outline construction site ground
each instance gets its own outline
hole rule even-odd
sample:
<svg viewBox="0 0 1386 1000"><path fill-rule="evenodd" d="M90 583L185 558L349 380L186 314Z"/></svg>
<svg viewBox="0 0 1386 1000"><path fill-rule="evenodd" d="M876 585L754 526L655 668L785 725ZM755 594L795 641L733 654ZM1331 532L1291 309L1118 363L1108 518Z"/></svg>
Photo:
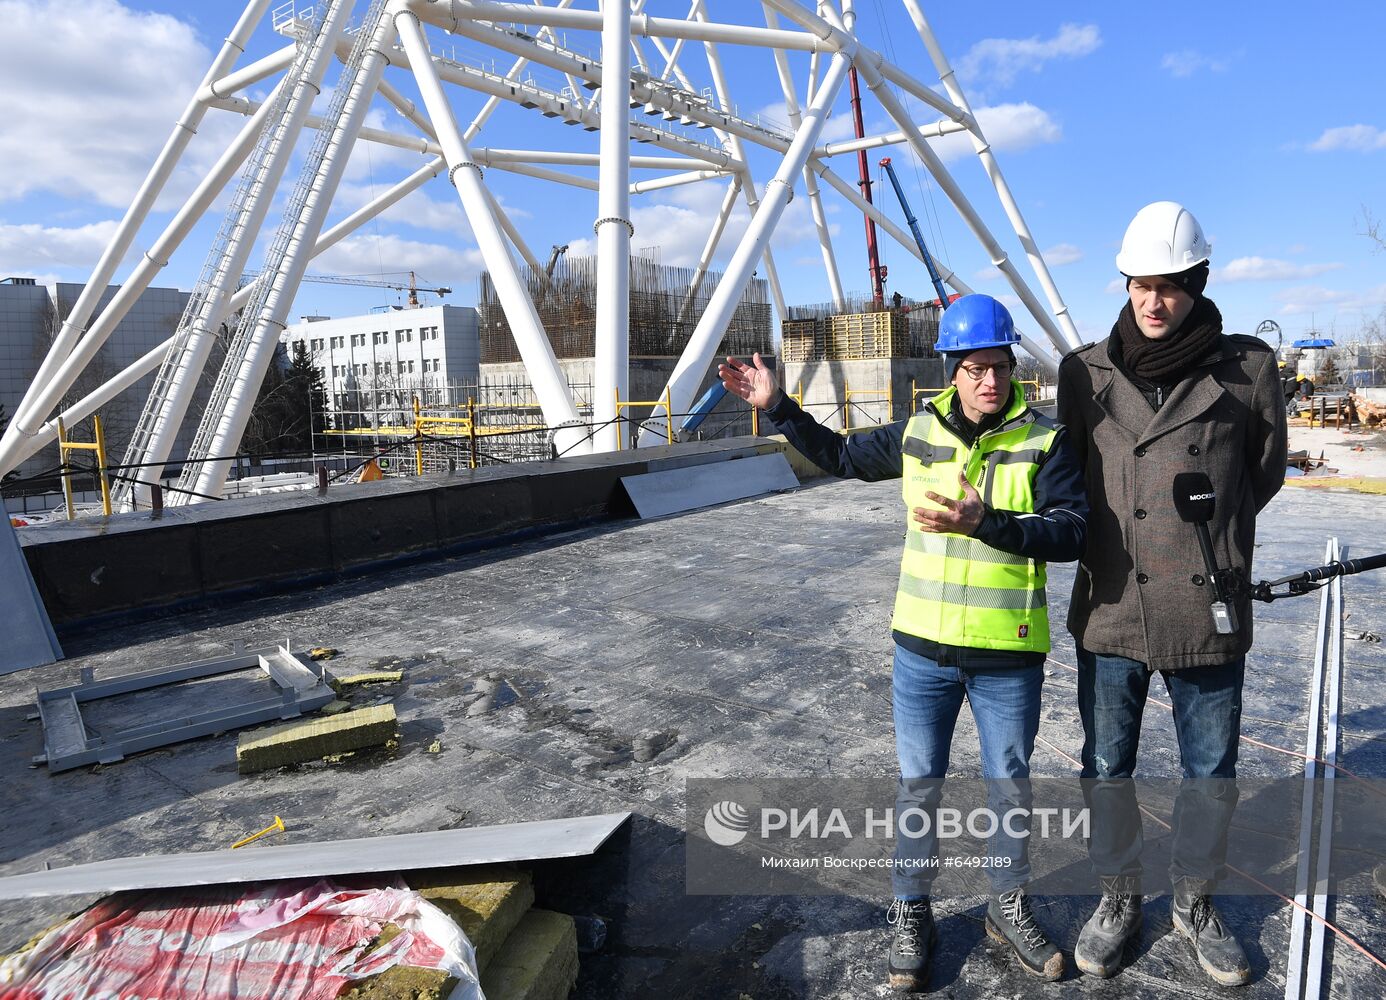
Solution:
<svg viewBox="0 0 1386 1000"><path fill-rule="evenodd" d="M631 810L630 833L588 861L537 874L541 905L608 922L604 947L583 957L576 997L856 998L885 995L886 901L873 885L830 896L688 896L685 891L685 778L854 777L887 783L896 769L890 718L890 613L904 522L898 484L822 481L792 492L652 521L612 522L461 557L401 567L330 586L66 637L66 661L0 679L1 875L133 854L212 851L282 815L289 829L260 843L314 841ZM392 701L401 724L399 748L244 776L237 775L234 732L56 775L28 763L42 748L42 730L32 721L34 691L222 653L237 639L259 645L287 638L300 645L337 647L336 670L403 669L401 682L363 689L356 702ZM1147 899L1139 954L1130 968L1105 983L1074 974L1042 988L986 940L982 893L938 902L940 948L932 981L937 996L1221 997L1170 927L1168 897ZM1246 736L1290 751L1302 750L1318 601L1313 597L1258 606L1242 721ZM1386 548L1386 521L1379 496L1285 489L1259 519L1255 575L1272 578L1320 563L1330 534L1361 556ZM1341 760L1364 778L1386 777L1386 645L1350 639L1345 644ZM1283 996L1291 907L1274 896L1236 896L1223 899L1224 914L1248 948L1254 980L1239 996ZM1045 683L1041 739L1073 758L1080 749L1071 640L1062 626L1074 567L1054 565L1049 589L1055 644ZM1329 934L1327 996L1386 996L1386 972ZM0 950L8 950L89 900L69 897L8 902L0 910ZM1386 955L1386 905L1363 889L1332 901L1331 919L1377 955ZM1177 778L1179 758L1170 714L1152 704L1144 715L1141 774ZM1347 579L1348 633L1386 630L1382 576ZM1039 897L1037 915L1069 954L1096 897ZM1294 776L1301 759L1244 744L1241 774ZM978 772L976 728L964 710L953 745L954 772ZM1071 776L1073 764L1041 743L1032 760L1036 775Z"/></svg>

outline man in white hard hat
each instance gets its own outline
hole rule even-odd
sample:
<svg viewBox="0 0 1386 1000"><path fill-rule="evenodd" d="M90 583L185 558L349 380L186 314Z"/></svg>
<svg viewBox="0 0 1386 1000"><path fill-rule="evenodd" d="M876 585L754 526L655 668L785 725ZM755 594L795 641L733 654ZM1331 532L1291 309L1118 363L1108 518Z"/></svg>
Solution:
<svg viewBox="0 0 1386 1000"><path fill-rule="evenodd" d="M1257 338L1223 334L1221 314L1205 294L1211 250L1195 217L1176 202L1157 202L1142 209L1129 225L1116 261L1130 296L1108 338L1070 353L1059 367L1058 419L1068 428L1080 456L1092 512L1085 553L1077 572L1067 622L1078 646L1080 711L1084 732L1082 774L1092 821L1089 854L1102 889L1101 903L1078 937L1074 962L1086 973L1104 978L1117 972L1141 925L1142 859L1141 824L1133 782L1142 716L1152 676L1158 670L1171 699L1183 775L1174 811L1172 924L1192 945L1201 966L1217 983L1234 987L1248 981L1246 956L1208 895L1224 873L1228 830L1237 799L1235 781L1245 656L1251 645L1251 618L1245 593L1229 598L1236 626L1212 615L1212 590L1194 526L1181 520L1172 497L1175 475L1200 472L1211 481L1216 504L1208 527L1220 568L1249 580L1257 514L1283 485L1286 451L1285 411L1274 352Z"/></svg>

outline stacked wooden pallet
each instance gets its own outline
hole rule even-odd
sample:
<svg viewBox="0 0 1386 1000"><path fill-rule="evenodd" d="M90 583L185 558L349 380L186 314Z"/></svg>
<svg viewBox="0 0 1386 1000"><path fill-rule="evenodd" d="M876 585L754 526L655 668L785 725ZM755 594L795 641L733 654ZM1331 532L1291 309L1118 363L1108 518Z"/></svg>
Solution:
<svg viewBox="0 0 1386 1000"><path fill-rule="evenodd" d="M792 363L826 359L826 325L822 319L808 319L804 320L783 320L781 328L783 361Z"/></svg>
<svg viewBox="0 0 1386 1000"><path fill-rule="evenodd" d="M835 315L823 318L783 321L781 329L783 361L790 363L823 360L848 360L911 357L909 324L906 315L896 312L870 312Z"/></svg>
<svg viewBox="0 0 1386 1000"><path fill-rule="evenodd" d="M872 312L829 316L828 345L831 359L845 360L904 357L909 353L909 331L907 318L898 312Z"/></svg>

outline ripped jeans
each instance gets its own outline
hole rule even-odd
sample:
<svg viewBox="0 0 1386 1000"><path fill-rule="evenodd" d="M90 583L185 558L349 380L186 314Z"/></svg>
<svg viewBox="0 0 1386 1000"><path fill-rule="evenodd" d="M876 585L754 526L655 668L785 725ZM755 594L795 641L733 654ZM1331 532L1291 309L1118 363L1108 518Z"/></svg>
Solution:
<svg viewBox="0 0 1386 1000"><path fill-rule="evenodd" d="M1235 781L1241 715L1244 656L1224 664L1160 672L1173 707L1175 730L1181 754L1182 777L1174 808L1170 879L1192 878L1210 886L1222 878L1226 859L1228 830L1238 797ZM1091 819L1089 856L1098 877L1123 876L1139 885L1142 873L1143 833L1134 780L1141 723L1152 674L1143 663L1123 657L1092 653L1080 647L1077 656L1079 669L1078 702L1084 733L1081 776Z"/></svg>

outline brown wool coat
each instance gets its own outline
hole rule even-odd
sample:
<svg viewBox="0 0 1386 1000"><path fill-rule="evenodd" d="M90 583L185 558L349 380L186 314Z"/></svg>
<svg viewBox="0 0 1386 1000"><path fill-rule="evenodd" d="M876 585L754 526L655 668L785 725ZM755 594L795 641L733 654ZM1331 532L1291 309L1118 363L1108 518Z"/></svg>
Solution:
<svg viewBox="0 0 1386 1000"><path fill-rule="evenodd" d="M1250 580L1256 515L1284 484L1287 427L1275 356L1260 339L1236 335L1220 337L1219 350L1171 390L1159 412L1111 361L1106 340L1076 350L1063 359L1059 373L1058 418L1068 428L1083 467L1091 510L1086 552L1078 567L1067 624L1077 643L1092 652L1129 657L1158 670L1220 664L1251 648L1251 614L1246 599L1237 602L1240 630L1232 636L1216 635L1209 608L1211 588L1197 582L1207 575L1193 526L1180 520L1172 499L1176 473L1202 471L1212 479L1217 505L1209 527L1219 568L1233 567Z"/></svg>

